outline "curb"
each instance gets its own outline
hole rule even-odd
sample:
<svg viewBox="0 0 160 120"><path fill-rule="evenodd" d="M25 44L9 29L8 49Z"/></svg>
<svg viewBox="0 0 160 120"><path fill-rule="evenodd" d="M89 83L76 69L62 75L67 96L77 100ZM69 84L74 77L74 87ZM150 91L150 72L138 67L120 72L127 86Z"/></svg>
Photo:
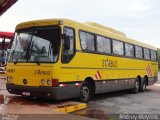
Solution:
<svg viewBox="0 0 160 120"><path fill-rule="evenodd" d="M69 113L83 109L84 109L88 106L84 103L79 103L81 104L71 105L66 105L62 106L64 105L57 106L58 108L53 111L65 113L67 113L65 114Z"/></svg>

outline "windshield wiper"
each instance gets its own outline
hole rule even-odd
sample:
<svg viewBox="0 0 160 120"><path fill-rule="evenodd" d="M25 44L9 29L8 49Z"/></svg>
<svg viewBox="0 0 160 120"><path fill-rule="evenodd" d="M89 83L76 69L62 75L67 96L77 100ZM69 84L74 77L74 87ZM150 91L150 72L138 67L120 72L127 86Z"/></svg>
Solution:
<svg viewBox="0 0 160 120"><path fill-rule="evenodd" d="M40 66L40 63L38 59L39 58L36 58L34 59L38 66L39 64Z"/></svg>
<svg viewBox="0 0 160 120"><path fill-rule="evenodd" d="M14 63L16 65L18 61L20 58L17 58Z"/></svg>
<svg viewBox="0 0 160 120"><path fill-rule="evenodd" d="M16 65L19 59L20 60L24 58L26 57L24 56L21 57L16 59L14 63Z"/></svg>

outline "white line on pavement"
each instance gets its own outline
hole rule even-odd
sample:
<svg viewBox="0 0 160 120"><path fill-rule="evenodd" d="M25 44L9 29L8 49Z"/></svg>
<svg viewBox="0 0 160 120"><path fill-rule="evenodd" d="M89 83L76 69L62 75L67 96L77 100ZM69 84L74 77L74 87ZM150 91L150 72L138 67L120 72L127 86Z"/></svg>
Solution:
<svg viewBox="0 0 160 120"><path fill-rule="evenodd" d="M155 86L159 86L160 88L160 84L154 84Z"/></svg>

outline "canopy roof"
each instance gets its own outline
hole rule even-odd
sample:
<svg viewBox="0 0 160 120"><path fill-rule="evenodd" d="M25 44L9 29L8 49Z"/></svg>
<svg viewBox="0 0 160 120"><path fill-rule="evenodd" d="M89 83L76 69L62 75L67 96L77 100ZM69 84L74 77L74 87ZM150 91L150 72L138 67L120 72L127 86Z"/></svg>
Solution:
<svg viewBox="0 0 160 120"><path fill-rule="evenodd" d="M0 0L0 16L7 10L16 2L18 1L16 0Z"/></svg>
<svg viewBox="0 0 160 120"><path fill-rule="evenodd" d="M0 30L0 38L8 38L9 39L13 38L14 34L15 33L9 32L1 32Z"/></svg>

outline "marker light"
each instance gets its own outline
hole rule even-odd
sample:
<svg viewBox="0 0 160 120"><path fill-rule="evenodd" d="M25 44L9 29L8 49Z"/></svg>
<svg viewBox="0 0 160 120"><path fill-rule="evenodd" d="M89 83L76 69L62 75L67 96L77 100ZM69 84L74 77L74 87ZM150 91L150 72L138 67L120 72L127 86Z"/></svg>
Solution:
<svg viewBox="0 0 160 120"><path fill-rule="evenodd" d="M79 83L74 84L77 86L75 87L78 87L82 84Z"/></svg>
<svg viewBox="0 0 160 120"><path fill-rule="evenodd" d="M68 86L65 84L61 84L58 86L63 87Z"/></svg>

